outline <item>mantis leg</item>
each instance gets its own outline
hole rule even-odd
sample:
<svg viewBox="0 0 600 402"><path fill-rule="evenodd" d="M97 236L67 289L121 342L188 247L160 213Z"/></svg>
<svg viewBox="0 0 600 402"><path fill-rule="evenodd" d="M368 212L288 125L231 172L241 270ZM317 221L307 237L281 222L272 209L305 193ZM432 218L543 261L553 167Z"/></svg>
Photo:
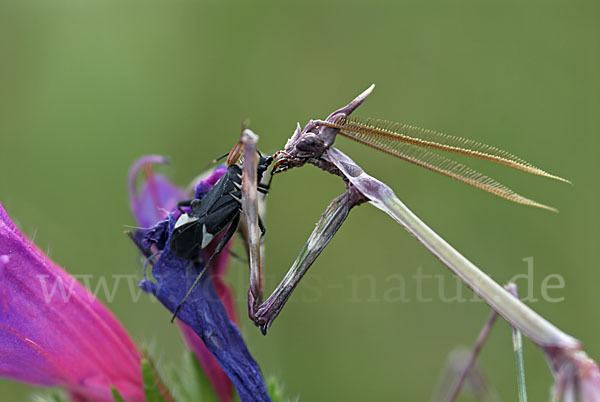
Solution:
<svg viewBox="0 0 600 402"><path fill-rule="evenodd" d="M247 233L247 244L249 257L250 277L248 293L248 315L253 318L259 305L262 303L264 280L261 257L260 236L259 231L261 230L259 222L257 187L257 172L258 158L256 150L256 144L259 137L247 128L242 133L240 141L243 143L243 161L244 159L242 178L242 210L245 217L245 221Z"/></svg>
<svg viewBox="0 0 600 402"><path fill-rule="evenodd" d="M252 318L255 323L261 330L265 334L286 303L295 288L313 263L339 229L347 217L351 208L365 200L355 198L355 191L351 188L334 200L325 211L290 269L277 287L264 303L259 306Z"/></svg>
<svg viewBox="0 0 600 402"><path fill-rule="evenodd" d="M308 240L290 269L279 285L263 304L262 301L264 285L259 230L263 226L258 213L256 168L258 161L256 155L256 144L258 137L247 128L242 134L241 141L244 145L244 162L242 178L242 208L245 218L250 270L250 283L248 291L248 310L249 316L261 330L265 334L275 318L277 317L293 291L309 268L339 229L347 217L352 207L366 201L365 197L352 186L347 187L347 191L333 201L325 211Z"/></svg>

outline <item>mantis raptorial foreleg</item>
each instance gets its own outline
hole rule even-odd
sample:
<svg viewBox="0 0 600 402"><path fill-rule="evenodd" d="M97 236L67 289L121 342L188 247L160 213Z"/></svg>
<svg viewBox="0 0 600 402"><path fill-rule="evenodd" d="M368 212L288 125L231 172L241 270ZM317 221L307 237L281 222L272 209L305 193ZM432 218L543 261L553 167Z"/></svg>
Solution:
<svg viewBox="0 0 600 402"><path fill-rule="evenodd" d="M339 229L347 217L351 208L365 201L364 197L351 186L331 203L322 216L291 268L277 287L263 304L262 300L264 288L264 275L261 256L260 242L258 204L256 178L256 144L258 137L249 130L245 130L242 139L244 146L244 159L242 185L242 207L247 229L247 241L250 269L250 283L248 293L248 308L249 316L261 330L265 333L284 306L293 291L309 268Z"/></svg>
<svg viewBox="0 0 600 402"><path fill-rule="evenodd" d="M248 129L245 129L242 134L241 139L243 146L243 155L244 159L242 173L242 211L246 225L247 235L247 243L250 271L250 282L248 292L248 312L250 317L253 318L258 307L262 302L264 280L261 257L260 236L261 230L259 224L257 181L256 168L258 161L258 155L256 147L258 136Z"/></svg>

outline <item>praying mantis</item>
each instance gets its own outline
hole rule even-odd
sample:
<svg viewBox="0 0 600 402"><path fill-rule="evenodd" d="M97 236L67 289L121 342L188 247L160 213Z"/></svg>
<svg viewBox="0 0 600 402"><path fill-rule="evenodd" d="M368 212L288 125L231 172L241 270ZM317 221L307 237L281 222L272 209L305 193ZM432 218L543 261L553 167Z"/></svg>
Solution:
<svg viewBox="0 0 600 402"><path fill-rule="evenodd" d="M228 156L226 174L221 167L219 181L202 180L197 184L194 199L183 202L163 220L131 237L147 258L140 287L153 295L172 312L199 335L230 377L246 394L265 391L258 367L249 354L238 330L230 321L206 272L207 266L219 253L238 227L245 241L250 271L247 304L249 317L265 335L306 273L346 220L352 208L367 202L384 211L419 241L466 285L512 326L545 350L554 367L584 363L587 359L578 340L560 330L512 295L455 249L404 205L389 186L369 175L348 156L333 146L338 134L381 151L514 202L551 211L555 209L520 195L494 180L437 153L441 151L483 159L563 182L569 181L545 171L509 153L488 145L411 126L370 119L359 119L351 115L373 91L373 85L348 104L332 113L324 120L311 120L303 129L299 124L283 149L270 156L263 157L257 150L258 136L244 126L240 138ZM264 300L264 276L262 236L265 230L259 212L259 193L267 194L272 176L307 164L311 164L342 179L346 190L331 202L319 220L291 267L274 291ZM211 255L204 255L205 246L217 239L222 236ZM268 184L261 183L261 178L272 163L271 176ZM155 282L146 276L145 269L147 263L153 263L152 275ZM189 288L187 280L193 278L193 284Z"/></svg>
<svg viewBox="0 0 600 402"><path fill-rule="evenodd" d="M384 210L386 205L378 206L377 202L391 197L391 190L366 174L355 162L333 145L338 134L386 153L457 180L513 202L557 212L555 209L520 195L494 180L472 169L434 152L442 151L486 160L537 175L568 183L570 181L544 171L516 156L492 146L407 125L371 119L359 119L351 115L373 91L374 85L370 87L345 106L333 112L324 120L311 120L303 129L299 124L282 151L275 152L272 175L284 172L289 169L311 164L329 173L341 177L346 186L346 191L330 203L290 269L269 297L263 301L264 278L257 196L258 136L248 129L244 129L236 148L243 148L242 187L242 212L247 232L247 245L250 269L250 277L247 302L249 317L265 335L294 290L316 259L343 224L352 208L368 201ZM401 221L414 236L419 237L405 223Z"/></svg>

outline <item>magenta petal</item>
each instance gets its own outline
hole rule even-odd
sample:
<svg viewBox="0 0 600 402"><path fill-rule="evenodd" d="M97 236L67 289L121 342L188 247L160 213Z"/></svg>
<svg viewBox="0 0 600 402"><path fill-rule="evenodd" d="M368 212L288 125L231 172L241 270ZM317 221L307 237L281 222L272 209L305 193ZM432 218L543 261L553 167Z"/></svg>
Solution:
<svg viewBox="0 0 600 402"><path fill-rule="evenodd" d="M140 355L127 333L111 312L80 284L46 256L17 229L0 204L0 350L0 375L17 380L37 385L57 385L65 387L74 393L96 401L112 401L110 387L115 386L127 401L144 401L140 367Z"/></svg>
<svg viewBox="0 0 600 402"><path fill-rule="evenodd" d="M166 178L159 174L154 174L150 168L145 171L147 175L146 179L138 190L136 187L136 179L141 170L153 164L163 164L167 162L167 158L157 155L150 155L138 159L131 168L129 173L128 186L130 202L130 207L136 219L141 226L146 227L150 227L167 216L168 212L174 208L178 202L187 198L187 193L174 185Z"/></svg>

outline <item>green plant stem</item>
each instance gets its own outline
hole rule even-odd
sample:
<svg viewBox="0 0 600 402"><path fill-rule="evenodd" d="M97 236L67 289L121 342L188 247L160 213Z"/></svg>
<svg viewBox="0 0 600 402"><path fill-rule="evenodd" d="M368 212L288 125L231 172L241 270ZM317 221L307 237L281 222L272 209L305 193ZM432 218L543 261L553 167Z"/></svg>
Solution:
<svg viewBox="0 0 600 402"><path fill-rule="evenodd" d="M517 382L519 401L522 402L527 402L528 400L527 396L524 363L522 339L521 333L516 327L512 327L513 348L517 375ZM518 298L517 288L514 283L509 283L504 287L516 298Z"/></svg>

